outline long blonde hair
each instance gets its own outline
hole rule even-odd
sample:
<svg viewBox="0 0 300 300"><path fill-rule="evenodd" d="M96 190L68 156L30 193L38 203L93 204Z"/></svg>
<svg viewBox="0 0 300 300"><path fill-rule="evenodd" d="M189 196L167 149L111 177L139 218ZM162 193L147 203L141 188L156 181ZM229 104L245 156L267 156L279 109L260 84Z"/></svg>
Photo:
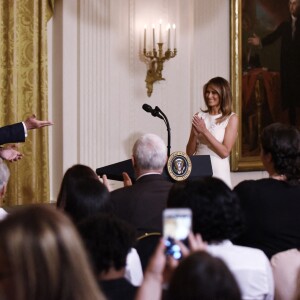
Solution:
<svg viewBox="0 0 300 300"><path fill-rule="evenodd" d="M6 267L6 272L14 291L8 291L14 295L8 299L21 300L101 300L105 298L99 289L98 285L91 270L84 248L77 232L70 220L61 212L52 207L48 207L39 205L31 205L15 212L10 215L0 223L0 259L6 266L0 265L0 268Z"/></svg>

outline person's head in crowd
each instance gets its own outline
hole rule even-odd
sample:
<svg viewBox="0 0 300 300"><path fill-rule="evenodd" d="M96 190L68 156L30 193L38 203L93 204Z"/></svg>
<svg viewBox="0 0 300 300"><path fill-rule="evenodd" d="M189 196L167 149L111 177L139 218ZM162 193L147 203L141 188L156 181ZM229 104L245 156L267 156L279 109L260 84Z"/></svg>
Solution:
<svg viewBox="0 0 300 300"><path fill-rule="evenodd" d="M154 134L144 134L136 141L133 147L132 152L132 161L135 172L137 177L138 177L146 173L153 172L162 173L164 167L167 161L167 149L165 144L163 140L158 136Z"/></svg>
<svg viewBox="0 0 300 300"><path fill-rule="evenodd" d="M274 123L264 128L261 134L261 159L266 170L269 173L270 177L274 177L278 179L284 180L292 184L296 185L300 184L300 131L295 127L279 123Z"/></svg>
<svg viewBox="0 0 300 300"><path fill-rule="evenodd" d="M91 178L98 179L98 177L96 173L89 167L85 165L77 164L71 167L66 171L62 180L59 193L57 199L57 207L63 210L66 204L66 199L68 191L72 189L77 183L78 180L84 178Z"/></svg>
<svg viewBox="0 0 300 300"><path fill-rule="evenodd" d="M218 120L218 122L221 122L232 113L232 95L230 85L228 81L222 77L215 77L211 79L203 86L203 95L207 108L206 112L211 112L211 107L209 101L209 93L213 93L218 95L219 99L220 111L222 115Z"/></svg>
<svg viewBox="0 0 300 300"><path fill-rule="evenodd" d="M178 267L175 269L170 282L168 292L168 299L173 300L183 300L181 299L190 300L196 299L207 300L217 299L228 300L241 300L241 293L235 278L222 259L213 256L204 251L199 251L191 254L181 261Z"/></svg>
<svg viewBox="0 0 300 300"><path fill-rule="evenodd" d="M6 192L8 181L9 181L10 173L9 169L5 162L0 158L0 205L2 204L1 201L2 198L4 198Z"/></svg>
<svg viewBox="0 0 300 300"><path fill-rule="evenodd" d="M188 208L192 209L193 233L200 233L205 241L209 243L217 243L227 239L231 240L239 235L242 231L244 227L244 218L239 203L238 196L220 179L212 177L205 177L200 179L191 181L187 181L183 183L175 183L170 192L167 203L167 207L172 208Z"/></svg>
<svg viewBox="0 0 300 300"><path fill-rule="evenodd" d="M77 180L76 184L72 186L68 186L66 190L66 196L65 203L64 212L68 214L74 222L74 223L78 224L83 219L101 212L105 212L110 213L112 210L110 199L110 194L108 190L105 185L101 183L99 179L91 178L83 178Z"/></svg>
<svg viewBox="0 0 300 300"><path fill-rule="evenodd" d="M22 208L7 216L0 224L0 298L14 300L76 300L89 299L100 300L104 298L93 275L84 247L80 238L72 223L67 216L53 207L41 205L31 205L27 207Z"/></svg>
<svg viewBox="0 0 300 300"><path fill-rule="evenodd" d="M78 228L87 250L90 255L91 260L96 275L99 280L112 279L112 273L114 277L124 277L125 273L126 261L127 256L135 242L135 231L133 227L125 221L121 220L114 216L101 213L94 216L87 218L78 225Z"/></svg>

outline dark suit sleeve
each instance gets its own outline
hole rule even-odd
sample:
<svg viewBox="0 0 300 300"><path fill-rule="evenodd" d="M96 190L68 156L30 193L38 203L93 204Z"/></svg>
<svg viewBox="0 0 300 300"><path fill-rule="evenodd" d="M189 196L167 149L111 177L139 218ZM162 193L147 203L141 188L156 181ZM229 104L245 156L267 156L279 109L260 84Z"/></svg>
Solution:
<svg viewBox="0 0 300 300"><path fill-rule="evenodd" d="M280 38L285 34L287 30L288 24L287 22L283 22L271 33L264 37L261 42L263 47L269 45L273 43Z"/></svg>
<svg viewBox="0 0 300 300"><path fill-rule="evenodd" d="M9 125L2 127L0 127L0 145L8 143L13 143L24 142L25 140L25 134L23 125L20 121L20 123Z"/></svg>

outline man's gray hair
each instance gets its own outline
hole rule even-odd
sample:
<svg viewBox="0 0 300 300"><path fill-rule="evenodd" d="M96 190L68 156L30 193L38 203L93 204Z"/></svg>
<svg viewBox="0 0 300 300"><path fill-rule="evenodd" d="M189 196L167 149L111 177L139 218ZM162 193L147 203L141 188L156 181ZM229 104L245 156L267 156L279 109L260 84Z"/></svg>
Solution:
<svg viewBox="0 0 300 300"><path fill-rule="evenodd" d="M163 140L158 136L154 134L144 134L136 141L133 147L133 154L135 161L136 167L140 170L161 170L163 169L167 159L167 149L165 144Z"/></svg>
<svg viewBox="0 0 300 300"><path fill-rule="evenodd" d="M4 161L0 158L0 190L2 190L3 186L5 186L8 182L10 176L10 172L9 169Z"/></svg>

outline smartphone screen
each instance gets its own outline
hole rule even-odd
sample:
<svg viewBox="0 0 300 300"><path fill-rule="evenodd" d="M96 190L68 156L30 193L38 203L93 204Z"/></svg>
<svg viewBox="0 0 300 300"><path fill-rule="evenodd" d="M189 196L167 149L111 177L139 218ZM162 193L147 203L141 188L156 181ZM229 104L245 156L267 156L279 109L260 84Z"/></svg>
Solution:
<svg viewBox="0 0 300 300"><path fill-rule="evenodd" d="M192 211L188 208L171 208L169 209L165 209L163 213L163 234L165 242L166 248L166 254L171 255L176 259L181 259L182 255L180 248L174 241L179 240L186 243L189 234L191 230L192 222Z"/></svg>

